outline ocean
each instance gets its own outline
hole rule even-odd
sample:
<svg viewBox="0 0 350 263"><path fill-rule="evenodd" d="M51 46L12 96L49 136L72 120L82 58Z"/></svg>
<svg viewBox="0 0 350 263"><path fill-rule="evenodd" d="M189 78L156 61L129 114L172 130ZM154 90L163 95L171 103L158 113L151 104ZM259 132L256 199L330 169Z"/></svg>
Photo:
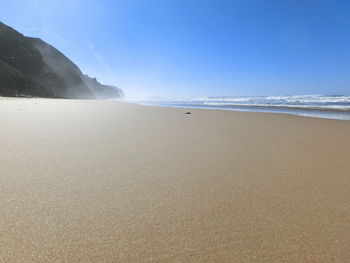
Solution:
<svg viewBox="0 0 350 263"><path fill-rule="evenodd" d="M292 96L265 96L243 97L218 97L166 98L159 97L143 98L128 98L127 101L144 105L171 107L198 108L214 109L238 111L279 113L296 115L310 117L345 120L350 120L350 95L334 95L330 96L320 95L294 95Z"/></svg>

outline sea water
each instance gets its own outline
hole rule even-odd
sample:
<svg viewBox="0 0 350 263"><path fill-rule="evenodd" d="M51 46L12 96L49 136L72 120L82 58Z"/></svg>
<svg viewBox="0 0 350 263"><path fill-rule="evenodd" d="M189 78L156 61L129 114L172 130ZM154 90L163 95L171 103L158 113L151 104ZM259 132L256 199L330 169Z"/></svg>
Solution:
<svg viewBox="0 0 350 263"><path fill-rule="evenodd" d="M172 107L197 108L214 109L255 112L262 112L281 113L312 117L345 120L350 120L350 95L334 95L330 96L320 95L296 95L292 96L266 96L244 97L203 97L163 98L159 97L147 98L129 98L128 101L145 105Z"/></svg>

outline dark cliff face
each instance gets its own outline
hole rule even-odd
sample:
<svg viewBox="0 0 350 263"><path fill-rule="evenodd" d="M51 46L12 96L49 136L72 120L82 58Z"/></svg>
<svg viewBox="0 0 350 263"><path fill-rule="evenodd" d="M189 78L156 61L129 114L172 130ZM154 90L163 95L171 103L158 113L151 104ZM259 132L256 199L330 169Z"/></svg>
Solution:
<svg viewBox="0 0 350 263"><path fill-rule="evenodd" d="M28 96L58 98L93 99L97 99L118 98L123 96L123 92L119 89L115 87L103 85L83 74L77 66L58 50L40 39L27 37L24 36L13 29L0 22L0 96Z"/></svg>

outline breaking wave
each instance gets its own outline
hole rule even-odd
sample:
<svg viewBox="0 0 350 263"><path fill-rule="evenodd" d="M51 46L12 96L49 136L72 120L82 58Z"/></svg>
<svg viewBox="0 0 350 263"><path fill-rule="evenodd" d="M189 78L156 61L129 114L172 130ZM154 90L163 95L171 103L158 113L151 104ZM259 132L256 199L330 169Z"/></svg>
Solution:
<svg viewBox="0 0 350 263"><path fill-rule="evenodd" d="M128 99L129 101L147 105L196 108L205 108L230 110L264 112L270 112L283 113L306 116L337 119L343 119L350 120L350 95L335 95L331 96L319 95L294 95L292 96L264 96L242 97L190 97L164 98L160 97L146 98L140 98Z"/></svg>

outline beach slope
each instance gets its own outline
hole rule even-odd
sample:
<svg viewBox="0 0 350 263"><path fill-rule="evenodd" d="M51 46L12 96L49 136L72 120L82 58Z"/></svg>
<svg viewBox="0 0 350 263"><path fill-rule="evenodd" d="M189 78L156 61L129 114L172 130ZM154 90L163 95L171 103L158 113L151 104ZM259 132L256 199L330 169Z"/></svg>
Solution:
<svg viewBox="0 0 350 263"><path fill-rule="evenodd" d="M212 110L150 107L109 101L100 101L0 98L0 262L240 262L349 262L350 256L350 122L307 118L286 115Z"/></svg>

